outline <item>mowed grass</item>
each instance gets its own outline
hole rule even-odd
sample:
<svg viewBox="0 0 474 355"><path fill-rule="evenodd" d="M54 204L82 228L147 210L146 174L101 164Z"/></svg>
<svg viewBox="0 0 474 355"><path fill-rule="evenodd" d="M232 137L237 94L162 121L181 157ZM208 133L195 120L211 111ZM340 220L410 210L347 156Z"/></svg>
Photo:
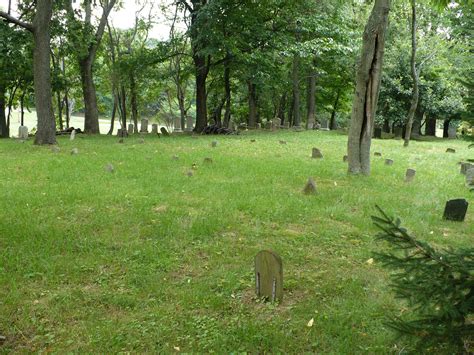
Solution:
<svg viewBox="0 0 474 355"><path fill-rule="evenodd" d="M373 150L382 152L383 158L373 157L371 177L348 176L342 158L346 150L346 136L328 132L251 132L236 136L187 136L162 138L147 136L143 145L136 136L119 145L116 137L79 137L72 141L67 137L59 138L60 152L12 140L0 140L0 334L7 338L0 352L167 352L260 352L387 353L408 349L385 324L386 315L406 313L406 305L392 296L387 271L375 260L373 264L365 262L377 251L386 250L386 246L374 241L375 230L370 219L377 203L390 214L400 216L404 225L416 236L441 248L471 246L474 238L472 205L464 223L444 221L442 215L446 199L465 197L472 203L472 194L467 190L457 162L473 156L463 141L412 142L407 150L398 140L373 140ZM284 265L284 301L278 305L255 300L254 257L261 249L272 249L281 255ZM301 193L309 176L315 179L319 194L308 196ZM406 168L416 168L417 176L411 184L403 182ZM319 147L324 155L322 160L311 159L311 147ZM394 166L384 166L384 158L394 159ZM104 169L109 162L116 168L112 174ZM186 176L194 162L197 166L192 177ZM444 153L448 146L457 149L455 154ZM78 155L69 154L74 146L80 150ZM212 158L213 163L204 163L206 157ZM313 327L306 325L313 318Z"/></svg>

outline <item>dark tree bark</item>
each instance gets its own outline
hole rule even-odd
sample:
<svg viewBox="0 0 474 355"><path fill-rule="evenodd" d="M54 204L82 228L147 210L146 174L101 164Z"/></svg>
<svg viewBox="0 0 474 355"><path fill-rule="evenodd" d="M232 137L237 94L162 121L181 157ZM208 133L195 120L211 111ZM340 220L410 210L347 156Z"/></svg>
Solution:
<svg viewBox="0 0 474 355"><path fill-rule="evenodd" d="M331 114L330 123L330 129L333 130L337 128L336 117L340 96L340 91L342 91L338 88L335 101L333 105L333 109Z"/></svg>
<svg viewBox="0 0 474 355"><path fill-rule="evenodd" d="M285 120L286 104L287 99L286 101L287 96L286 91L285 93L281 95L279 103L278 112L278 119L279 117L281 121L281 125L283 125Z"/></svg>
<svg viewBox="0 0 474 355"><path fill-rule="evenodd" d="M308 93L307 102L308 107L307 112L307 128L310 123L314 124L315 122L315 104L316 82L316 72L314 68L315 67L311 67L310 74L308 78L308 86L307 95Z"/></svg>
<svg viewBox="0 0 474 355"><path fill-rule="evenodd" d="M426 120L425 135L428 136L436 136L436 119L431 118L427 118Z"/></svg>
<svg viewBox="0 0 474 355"><path fill-rule="evenodd" d="M132 71L130 74L130 96L131 116L132 120L134 123L134 133L138 133L138 96L136 86L135 76L134 75Z"/></svg>
<svg viewBox="0 0 474 355"><path fill-rule="evenodd" d="M56 98L58 109L58 121L60 130L64 130L64 126L62 114L62 104L61 93L58 89L58 91L56 91Z"/></svg>
<svg viewBox="0 0 474 355"><path fill-rule="evenodd" d="M229 123L231 118L231 94L230 73L230 69L229 64L227 59L224 63L224 78L225 100L225 104L224 123L224 127L227 128L229 127ZM229 58L229 54L226 56Z"/></svg>
<svg viewBox="0 0 474 355"><path fill-rule="evenodd" d="M118 98L114 91L113 95L114 99L112 112L111 117L111 121L110 128L107 134L108 135L112 135L114 130L114 126L116 113L118 104ZM126 126L122 126L122 129L126 130L127 128Z"/></svg>
<svg viewBox="0 0 474 355"><path fill-rule="evenodd" d="M20 122L21 126L24 126L24 103L25 93L25 89L24 89L20 98L20 116L21 114Z"/></svg>
<svg viewBox="0 0 474 355"><path fill-rule="evenodd" d="M252 83L249 79L248 84L248 100L249 110L248 127L250 128L254 128L256 127L257 119L257 107L256 88L256 84Z"/></svg>
<svg viewBox="0 0 474 355"><path fill-rule="evenodd" d="M444 119L443 126L443 138L448 138L449 136L449 132L448 134L449 128L449 124L450 126L451 119L446 119L445 121Z"/></svg>
<svg viewBox="0 0 474 355"><path fill-rule="evenodd" d="M300 103L300 99L299 76L299 66L300 58L298 54L295 54L293 60L292 74L293 96L293 126L297 128L301 127Z"/></svg>
<svg viewBox="0 0 474 355"><path fill-rule="evenodd" d="M126 93L124 85L122 85L121 88L121 92L119 96L120 109L121 113L122 121L122 125L124 128L127 127L127 116L126 97ZM134 129L134 133L137 133L138 131L137 125L135 125Z"/></svg>
<svg viewBox="0 0 474 355"><path fill-rule="evenodd" d="M193 58L195 66L196 92L196 124L194 130L197 132L201 132L207 125L207 98L206 83L207 77L209 70L209 64L204 56L198 54L194 54Z"/></svg>
<svg viewBox="0 0 474 355"><path fill-rule="evenodd" d="M357 174L362 173L368 175L370 174L370 153L371 139L373 134L377 102L380 86L384 51L385 41L385 36L390 8L390 0L376 0L363 34L363 43L361 57L358 67L356 78L356 87L353 102L350 127L348 141L348 172L352 174Z"/></svg>
<svg viewBox="0 0 474 355"><path fill-rule="evenodd" d="M1 85L0 86L0 138L9 138L9 130L7 129L7 125L5 112L6 106L6 99L5 101L6 90L5 86Z"/></svg>
<svg viewBox="0 0 474 355"><path fill-rule="evenodd" d="M419 91L418 84L419 80L418 73L416 69L416 52L417 48L416 39L416 4L415 0L411 0L412 13L411 30L411 41L412 45L411 62L411 74L413 82L412 96L410 108L408 114L407 120L406 129L404 140L404 146L408 147L411 136L414 117L417 108L419 95Z"/></svg>

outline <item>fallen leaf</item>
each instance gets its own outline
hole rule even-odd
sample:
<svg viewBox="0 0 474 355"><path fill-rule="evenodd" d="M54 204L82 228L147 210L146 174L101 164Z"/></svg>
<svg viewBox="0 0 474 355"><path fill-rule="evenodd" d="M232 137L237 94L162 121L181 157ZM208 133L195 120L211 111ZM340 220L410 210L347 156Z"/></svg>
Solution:
<svg viewBox="0 0 474 355"><path fill-rule="evenodd" d="M174 350L179 352L180 351L180 347L176 346L173 347Z"/></svg>
<svg viewBox="0 0 474 355"><path fill-rule="evenodd" d="M374 259L372 258L368 259L366 262L367 264L372 265L374 263Z"/></svg>
<svg viewBox="0 0 474 355"><path fill-rule="evenodd" d="M311 318L307 324L307 327L312 327L314 322L314 318Z"/></svg>

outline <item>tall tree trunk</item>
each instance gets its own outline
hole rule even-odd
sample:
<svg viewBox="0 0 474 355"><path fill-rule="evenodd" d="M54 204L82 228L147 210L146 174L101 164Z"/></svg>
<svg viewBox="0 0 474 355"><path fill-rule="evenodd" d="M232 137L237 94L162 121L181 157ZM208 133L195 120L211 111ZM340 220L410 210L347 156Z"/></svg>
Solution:
<svg viewBox="0 0 474 355"><path fill-rule="evenodd" d="M121 85L121 92L119 96L119 100L120 108L122 119L122 123L123 127L127 127L127 116L126 97L126 93L124 85ZM134 128L134 133L138 132L137 123Z"/></svg>
<svg viewBox="0 0 474 355"><path fill-rule="evenodd" d="M385 40L385 36L390 8L390 0L376 0L363 34L363 43L361 57L356 76L356 88L353 100L351 119L348 141L348 172L352 174L357 174L362 173L368 175L370 174L370 154L371 138L373 134L376 109L381 79Z"/></svg>
<svg viewBox="0 0 474 355"><path fill-rule="evenodd" d="M248 100L249 110L248 127L251 128L256 128L257 112L256 91L256 84L252 83L249 79L248 84Z"/></svg>
<svg viewBox="0 0 474 355"><path fill-rule="evenodd" d="M436 119L431 118L427 118L426 120L425 135L428 136L436 136Z"/></svg>
<svg viewBox="0 0 474 355"><path fill-rule="evenodd" d="M69 128L70 124L70 117L71 113L70 110L68 94L68 89L65 90L64 100L66 119L66 128Z"/></svg>
<svg viewBox="0 0 474 355"><path fill-rule="evenodd" d="M25 90L23 90L20 99L20 116L21 114L20 122L21 126L24 126L24 106Z"/></svg>
<svg viewBox="0 0 474 355"><path fill-rule="evenodd" d="M443 138L448 138L449 136L449 129L450 123L452 119L445 119L443 123Z"/></svg>
<svg viewBox="0 0 474 355"><path fill-rule="evenodd" d="M307 129L310 124L314 125L315 121L315 103L316 81L316 72L314 68L315 67L311 67L310 74L308 80L308 89L307 94L308 92L307 103L308 108L307 113Z"/></svg>
<svg viewBox="0 0 474 355"><path fill-rule="evenodd" d="M292 74L293 96L293 126L297 128L301 127L300 103L300 99L299 76L299 65L300 59L298 54L295 54L293 60Z"/></svg>
<svg viewBox="0 0 474 355"><path fill-rule="evenodd" d="M57 104L58 108L58 118L59 126L60 130L63 130L64 128L62 113L62 105L61 94L59 90L56 93Z"/></svg>
<svg viewBox="0 0 474 355"><path fill-rule="evenodd" d="M228 61L224 61L224 78L225 100L225 104L224 123L224 127L227 128L229 127L229 123L231 118L231 94L230 73L230 69Z"/></svg>
<svg viewBox="0 0 474 355"><path fill-rule="evenodd" d="M13 103L15 95L19 85L19 83L16 83L14 87L10 94L10 96L8 102L8 109L7 120L6 124L8 132L10 131L11 114L12 110Z"/></svg>
<svg viewBox="0 0 474 355"><path fill-rule="evenodd" d="M37 132L35 138L35 144L56 144L55 126L55 122L52 104L51 76L50 69L50 25L52 13L53 0L37 0L36 7L36 12L33 24L34 48L33 57L34 83L35 103L38 121L37 126Z"/></svg>
<svg viewBox="0 0 474 355"><path fill-rule="evenodd" d="M282 93L279 103L278 112L278 119L279 117L281 121L281 125L283 125L285 120L286 104L286 100L287 96L286 91L283 95Z"/></svg>
<svg viewBox="0 0 474 355"><path fill-rule="evenodd" d="M136 84L135 77L133 73L134 72L130 73L130 97L131 113L131 117L134 123L135 129L134 127L134 132L138 134L138 96L136 86Z"/></svg>
<svg viewBox="0 0 474 355"><path fill-rule="evenodd" d="M336 97L331 115L330 122L330 129L333 130L337 128L336 119L336 114L340 97L340 93L341 89L339 87L337 93Z"/></svg>
<svg viewBox="0 0 474 355"><path fill-rule="evenodd" d="M6 108L6 104L5 100L6 90L5 86L1 85L0 86L0 138L9 138L9 130L7 129L7 125L5 112Z"/></svg>
<svg viewBox="0 0 474 355"><path fill-rule="evenodd" d="M412 13L411 34L412 51L411 58L411 74L413 82L412 96L410 108L408 113L407 122L404 141L404 146L408 147L411 136L414 117L417 108L419 95L418 80L419 82L418 74L416 68L416 52L417 48L416 39L416 0L411 0Z"/></svg>
<svg viewBox="0 0 474 355"><path fill-rule="evenodd" d="M206 82L209 68L206 62L206 57L199 55L194 55L193 57L195 65L196 92L196 123L194 131L201 132L207 125L207 101Z"/></svg>
<svg viewBox="0 0 474 355"><path fill-rule="evenodd" d="M112 112L111 117L111 121L110 128L107 134L108 135L112 135L114 130L114 126L116 113L118 104L118 99L114 89L113 94L114 99ZM126 126L122 126L122 129L127 130L127 128Z"/></svg>
<svg viewBox="0 0 474 355"><path fill-rule="evenodd" d="M99 134L99 120L97 100L96 93L96 89L93 80L92 63L88 56L87 58L80 60L79 64L81 79L84 102L85 109L84 128L84 132L92 134Z"/></svg>

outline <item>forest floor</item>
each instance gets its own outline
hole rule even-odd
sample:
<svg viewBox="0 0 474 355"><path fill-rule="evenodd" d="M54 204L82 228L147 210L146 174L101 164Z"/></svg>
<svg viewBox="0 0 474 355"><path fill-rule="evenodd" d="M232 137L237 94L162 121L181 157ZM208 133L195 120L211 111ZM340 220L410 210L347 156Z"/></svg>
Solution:
<svg viewBox="0 0 474 355"><path fill-rule="evenodd" d="M389 215L397 215L413 235L440 248L473 245L474 208L470 205L465 223L442 220L446 200L460 197L474 202L456 163L473 155L464 141L411 142L409 148L402 148L402 140L374 140L372 152L380 151L383 157L373 157L371 177L348 176L342 158L346 150L346 136L331 132L250 132L237 136L185 136L162 138L147 136L141 145L137 135L120 144L116 137L59 137L60 152L12 140L0 140L0 334L6 337L0 353L41 351L95 353L138 352L238 352L399 353L407 345L385 325L387 315L407 312L406 304L395 299L389 287L388 273L373 256L374 252L386 250L386 245L374 241L375 229L370 219L378 203ZM284 301L280 304L264 303L255 298L254 257L261 249L272 249L282 257L284 270ZM302 190L309 176L313 176L319 192L315 195L303 195ZM414 182L403 182L407 167L418 170ZM311 159L311 147L318 147L325 157L319 160ZM394 166L384 165L384 158L394 159ZM112 173L104 169L109 162L115 167ZM448 147L456 148L456 154L444 153ZM80 151L76 156L69 153L74 146ZM209 156L213 163L203 162Z"/></svg>

